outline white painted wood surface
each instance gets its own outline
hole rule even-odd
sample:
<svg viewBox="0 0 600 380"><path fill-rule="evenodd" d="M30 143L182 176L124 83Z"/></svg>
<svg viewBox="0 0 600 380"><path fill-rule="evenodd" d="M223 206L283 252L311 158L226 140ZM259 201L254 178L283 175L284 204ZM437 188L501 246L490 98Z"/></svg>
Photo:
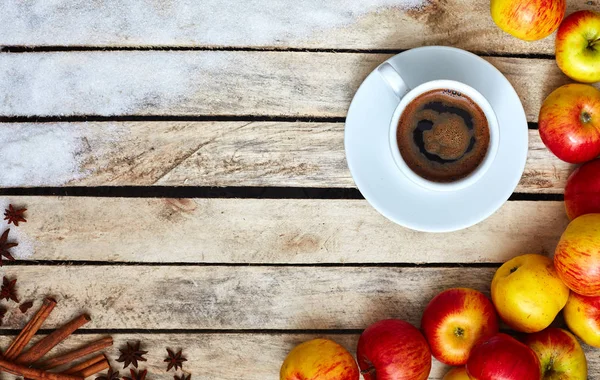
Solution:
<svg viewBox="0 0 600 380"><path fill-rule="evenodd" d="M0 53L0 114L6 116L57 116L82 115L120 116L124 115L223 116L345 117L348 106L357 88L367 75L390 55L386 54L232 51L83 51L78 52L22 53ZM537 121L541 101L553 90L569 81L552 60L543 59L490 57L486 59L504 73L520 95L529 121Z"/></svg>
<svg viewBox="0 0 600 380"><path fill-rule="evenodd" d="M36 163L18 156L0 163L0 187L71 186L235 186L346 188L355 187L346 163L343 141L344 123L268 122L92 122L88 123L0 123L0 132L12 137L11 142L0 145L0 156L9 151L36 149L38 154L49 160L56 159L56 146L60 146L62 162L68 163L40 182L24 174L37 170ZM527 193L562 193L568 176L574 167L559 160L545 148L536 130L529 130L530 147L526 168L516 192ZM36 144L38 140L44 142L53 141L53 144Z"/></svg>
<svg viewBox="0 0 600 380"><path fill-rule="evenodd" d="M490 17L488 0L445 0L412 1L392 0L346 1L341 0L296 2L284 0L261 1L251 0L224 5L221 1L176 0L167 2L142 0L89 2L84 0L62 0L34 3L12 0L6 0L0 15L0 45L139 47L171 46L186 47L231 47L341 49L404 49L426 45L450 45L481 52L554 54L553 37L530 43L518 40L500 31ZM568 13L581 9L600 9L597 0L568 0Z"/></svg>
<svg viewBox="0 0 600 380"><path fill-rule="evenodd" d="M242 199L171 199L56 197L10 197L7 201L26 206L29 220L11 231L17 231L35 248L30 254L32 260L79 260L131 262L298 264L315 263L498 263L523 253L553 254L555 245L568 221L561 201L509 201L496 213L485 221L468 229L452 233L434 234L411 231L388 221L362 200Z"/></svg>

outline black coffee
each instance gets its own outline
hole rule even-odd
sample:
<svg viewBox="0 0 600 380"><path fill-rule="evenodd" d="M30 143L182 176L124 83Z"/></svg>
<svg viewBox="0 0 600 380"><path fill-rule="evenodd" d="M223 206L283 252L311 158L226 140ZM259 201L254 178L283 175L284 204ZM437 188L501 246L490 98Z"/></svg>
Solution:
<svg viewBox="0 0 600 380"><path fill-rule="evenodd" d="M488 123L483 111L471 98L454 90L436 89L422 94L409 103L401 115L397 130L397 140L401 156L411 170L420 176L430 181L446 183L458 180L465 177L474 171L482 162L487 152L490 139Z"/></svg>

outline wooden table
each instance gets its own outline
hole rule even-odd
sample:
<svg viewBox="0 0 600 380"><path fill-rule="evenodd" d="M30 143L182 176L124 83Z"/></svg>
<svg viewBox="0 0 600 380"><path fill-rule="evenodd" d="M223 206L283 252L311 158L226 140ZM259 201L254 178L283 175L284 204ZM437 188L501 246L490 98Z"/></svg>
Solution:
<svg viewBox="0 0 600 380"><path fill-rule="evenodd" d="M536 131L538 110L545 95L568 81L553 61L553 37L534 43L521 42L501 32L490 19L488 0L432 0L411 9L402 1L330 2L305 1L215 1L62 1L33 3L9 0L0 13L0 67L0 184L3 202L27 206L28 222L10 230L21 244L20 261L2 268L7 277L17 277L22 299L36 298L36 309L44 294L55 294L60 303L48 322L50 328L87 309L94 320L65 346L72 346L97 334L113 334L119 347L138 338L149 352L147 365L154 378L165 378L165 347L183 348L188 360L183 368L197 379L276 379L283 357L297 343L318 336L330 336L353 351L362 328L382 318L401 318L418 325L422 310L431 297L447 287L466 286L488 292L491 278L500 263L518 254L536 252L550 255L567 222L562 203L563 187L572 168L547 152ZM346 165L343 146L344 119L351 97L367 74L388 57L409 48L434 44L455 46L478 53L504 73L520 95L530 123L530 150L524 175L512 198L489 219L469 229L449 234L423 234L394 225L371 208L356 189ZM13 309L4 320L4 345L28 317ZM600 355L587 347L591 379L600 378ZM571 0L568 13L578 9L600 9L598 1ZM430 379L441 379L446 369L435 362Z"/></svg>

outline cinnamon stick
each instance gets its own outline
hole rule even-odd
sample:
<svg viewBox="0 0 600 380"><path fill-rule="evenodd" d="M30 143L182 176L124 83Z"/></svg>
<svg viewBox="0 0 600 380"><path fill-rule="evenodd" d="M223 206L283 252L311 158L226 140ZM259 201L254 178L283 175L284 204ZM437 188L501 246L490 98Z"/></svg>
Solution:
<svg viewBox="0 0 600 380"><path fill-rule="evenodd" d="M67 374L75 374L81 371L90 366L102 361L107 360L104 354L100 354L100 355L95 356L62 372L62 373Z"/></svg>
<svg viewBox="0 0 600 380"><path fill-rule="evenodd" d="M83 377L76 375L65 374L59 373L52 373L43 371L39 369L29 368L23 365L8 361L3 358L0 358L0 371L6 372L26 378L36 380L83 380Z"/></svg>
<svg viewBox="0 0 600 380"><path fill-rule="evenodd" d="M12 360L19 355L44 322L48 317L53 309L56 305L56 301L51 298L46 298L40 308L37 312L21 331L19 334L7 349L4 355L7 360Z"/></svg>
<svg viewBox="0 0 600 380"><path fill-rule="evenodd" d="M15 361L18 363L28 365L38 360L49 351L65 339L76 330L91 320L90 316L86 314L83 314L72 320L36 343L27 351L18 356Z"/></svg>
<svg viewBox="0 0 600 380"><path fill-rule="evenodd" d="M81 378L86 378L92 375L105 370L109 368L111 366L110 365L107 359L102 361L91 365L79 372L74 375L79 376L83 377Z"/></svg>
<svg viewBox="0 0 600 380"><path fill-rule="evenodd" d="M54 368L64 364L70 363L82 357L92 353L96 352L112 345L113 341L112 337L105 337L87 344L80 348L59 356L50 359L40 363L38 367L46 370Z"/></svg>

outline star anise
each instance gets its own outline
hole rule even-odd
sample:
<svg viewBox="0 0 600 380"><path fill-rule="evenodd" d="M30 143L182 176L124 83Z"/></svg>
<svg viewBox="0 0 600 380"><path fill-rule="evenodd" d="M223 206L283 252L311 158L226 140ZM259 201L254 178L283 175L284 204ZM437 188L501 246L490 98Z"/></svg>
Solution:
<svg viewBox="0 0 600 380"><path fill-rule="evenodd" d="M123 380L145 380L147 374L147 370L145 369L137 372L133 369L130 369L131 377L123 377Z"/></svg>
<svg viewBox="0 0 600 380"><path fill-rule="evenodd" d="M171 350L167 348L168 356L168 357L163 361L168 363L167 371L171 370L173 368L177 369L182 367L183 362L188 360L186 358L182 357L182 350L180 350L176 354Z"/></svg>
<svg viewBox="0 0 600 380"><path fill-rule="evenodd" d="M3 281L2 285L0 289L0 299L11 300L18 303L18 296L17 296L15 287L17 279L9 280L5 277L3 277Z"/></svg>
<svg viewBox="0 0 600 380"><path fill-rule="evenodd" d="M8 229L1 235L0 240L0 267L3 264L2 257L4 257L9 260L15 260L13 256L9 253L8 249L9 249L18 245L18 243L9 243L7 242L8 236L10 229Z"/></svg>
<svg viewBox="0 0 600 380"><path fill-rule="evenodd" d="M12 204L10 204L8 209L5 209L5 211L4 216L5 216L4 220L8 220L8 224L12 223L16 226L18 226L20 221L21 222L26 222L28 221L24 218L23 213L28 210L26 209L17 209L13 208Z"/></svg>
<svg viewBox="0 0 600 380"><path fill-rule="evenodd" d="M187 377L185 373L180 377L176 375L174 375L174 380L190 380L191 378L191 374L188 374Z"/></svg>
<svg viewBox="0 0 600 380"><path fill-rule="evenodd" d="M144 361L148 360L142 356L148 352L146 351L140 351L140 343L139 341L134 345L127 342L127 348L123 349L119 349L121 352L121 356L116 360L119 362L124 362L123 368L125 368L131 364L136 368L138 367L138 361Z"/></svg>
<svg viewBox="0 0 600 380"><path fill-rule="evenodd" d="M101 376L96 377L96 380L119 380L119 371L113 371L113 369L111 368L109 368L107 373L105 374L99 375Z"/></svg>
<svg viewBox="0 0 600 380"><path fill-rule="evenodd" d="M27 301L23 303L19 306L20 311L24 314L33 306L33 301Z"/></svg>

